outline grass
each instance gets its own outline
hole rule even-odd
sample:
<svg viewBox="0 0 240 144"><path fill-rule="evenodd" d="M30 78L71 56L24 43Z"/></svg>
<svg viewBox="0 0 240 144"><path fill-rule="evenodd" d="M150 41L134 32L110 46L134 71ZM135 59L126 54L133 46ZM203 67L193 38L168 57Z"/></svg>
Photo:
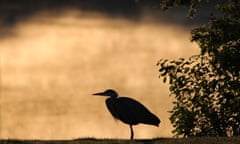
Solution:
<svg viewBox="0 0 240 144"><path fill-rule="evenodd" d="M146 139L139 139L131 141L132 140L120 139L103 139L87 138L83 138L72 140L28 140L12 139L0 140L0 144L240 144L240 137L230 137L232 138L226 137L196 137L192 138L166 138Z"/></svg>

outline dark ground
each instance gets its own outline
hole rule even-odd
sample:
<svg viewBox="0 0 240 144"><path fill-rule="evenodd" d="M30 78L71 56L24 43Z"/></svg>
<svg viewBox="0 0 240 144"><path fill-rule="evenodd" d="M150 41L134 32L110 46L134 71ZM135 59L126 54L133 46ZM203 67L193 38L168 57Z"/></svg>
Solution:
<svg viewBox="0 0 240 144"><path fill-rule="evenodd" d="M84 138L72 140L12 140L14 139L6 140L0 140L0 144L94 144L113 144L111 143L118 144L240 144L240 137L230 137L232 138L224 137L196 137L194 138L166 138L146 139L141 139L132 141L128 140L118 139L102 139L88 138Z"/></svg>

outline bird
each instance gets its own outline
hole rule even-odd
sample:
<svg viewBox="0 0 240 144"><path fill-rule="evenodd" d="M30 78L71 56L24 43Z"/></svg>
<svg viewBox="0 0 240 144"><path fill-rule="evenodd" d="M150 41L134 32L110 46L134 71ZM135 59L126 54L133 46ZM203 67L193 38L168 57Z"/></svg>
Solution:
<svg viewBox="0 0 240 144"><path fill-rule="evenodd" d="M160 123L161 122L159 118L151 112L142 104L136 100L133 99L128 97L119 97L118 93L114 90L112 89L108 89L103 92L95 93L92 95L99 96L108 96L108 97L105 102L108 109L111 114L114 118L123 122L124 123L129 125L130 129L130 139L133 140L134 136L133 125L136 125L142 123L142 124L146 124L156 126L158 127Z"/></svg>

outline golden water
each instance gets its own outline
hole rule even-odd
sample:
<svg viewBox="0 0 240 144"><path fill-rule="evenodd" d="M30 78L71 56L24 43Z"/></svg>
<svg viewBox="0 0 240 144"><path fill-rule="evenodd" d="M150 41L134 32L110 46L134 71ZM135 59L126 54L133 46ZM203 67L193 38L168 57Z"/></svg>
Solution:
<svg viewBox="0 0 240 144"><path fill-rule="evenodd" d="M1 81L0 110L0 138L48 139L68 139L82 137L113 138L129 138L129 127L126 125L113 119L105 107L105 102L103 97L94 97L90 94L110 88L116 89L120 95L127 96L137 99L145 105L154 113L159 116L162 122L159 127L140 125L134 127L136 138L168 137L173 135L171 133L172 127L168 119L169 115L168 111L171 109L171 101L167 85L163 84L162 80L158 78L158 68L156 65L157 61L162 58L168 58L172 59L180 57L186 57L198 53L198 49L190 40L189 29L179 26L167 23L161 22L156 23L148 20L130 21L118 18L109 18L96 14L90 14L82 16L80 13L70 13L57 16L48 16L45 14L38 14L27 20L16 24L13 30L13 34L0 39Z"/></svg>

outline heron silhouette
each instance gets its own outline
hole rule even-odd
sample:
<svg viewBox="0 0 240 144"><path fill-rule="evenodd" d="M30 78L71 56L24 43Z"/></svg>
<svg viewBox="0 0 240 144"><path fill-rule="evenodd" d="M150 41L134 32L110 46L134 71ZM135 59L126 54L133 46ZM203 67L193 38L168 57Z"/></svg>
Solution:
<svg viewBox="0 0 240 144"><path fill-rule="evenodd" d="M115 91L111 89L109 89L103 92L93 94L93 95L102 96L108 96L110 97L106 99L106 105L108 109L114 118L115 118L122 121L124 123L128 124L130 127L130 132L131 134L130 139L132 140L134 137L133 125L136 125L140 123L145 124L153 125L155 126L159 126L160 122L160 119L155 115L148 110L144 105L137 101L131 98L125 97L118 97L118 93Z"/></svg>

